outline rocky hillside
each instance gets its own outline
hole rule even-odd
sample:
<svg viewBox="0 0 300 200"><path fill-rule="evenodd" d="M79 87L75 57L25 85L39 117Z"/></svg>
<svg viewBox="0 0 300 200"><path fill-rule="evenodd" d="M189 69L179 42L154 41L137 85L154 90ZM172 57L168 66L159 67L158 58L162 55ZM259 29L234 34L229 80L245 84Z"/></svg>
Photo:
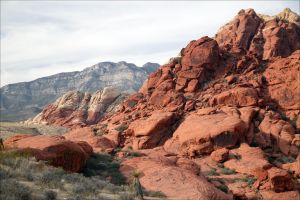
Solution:
<svg viewBox="0 0 300 200"><path fill-rule="evenodd" d="M150 75L138 92L130 96L115 113L85 127L79 128L77 124L66 124L73 129L64 135L65 140L91 146L94 152L107 152L121 159L121 170L130 183L132 172L141 172L140 180L143 187L149 190L160 191L170 199L215 200L247 199L256 200L274 200L278 199L293 200L300 198L300 116L300 35L299 16L285 19L292 14L280 15L268 19L260 17L253 9L240 11L234 19L220 29L214 38L204 37L192 41L180 51L180 55L158 69ZM27 141L34 141L34 137L22 139L22 136L6 139L4 143L7 147L22 144L22 140Z"/></svg>
<svg viewBox="0 0 300 200"><path fill-rule="evenodd" d="M67 127L69 125L73 127L76 126L80 127L88 125L97 123L101 118L117 110L119 105L124 99L128 97L128 94L120 93L119 90L113 87L106 87L102 90L97 91L94 93L83 92L77 91L70 91L65 94L59 98L53 103L45 107L43 111L33 118L28 120L23 123L28 124L49 124Z"/></svg>
<svg viewBox="0 0 300 200"><path fill-rule="evenodd" d="M67 92L72 90L76 90L84 92L94 92L108 86L113 86L117 88L122 92L127 93L132 93L137 91L150 73L157 69L160 65L153 63L147 63L140 68L133 64L124 62L115 63L109 62L102 62L81 71L62 73L42 78L32 81L6 85L0 89L0 100L1 110L0 121L12 121L23 120L34 116L41 111L44 106L50 103Z"/></svg>

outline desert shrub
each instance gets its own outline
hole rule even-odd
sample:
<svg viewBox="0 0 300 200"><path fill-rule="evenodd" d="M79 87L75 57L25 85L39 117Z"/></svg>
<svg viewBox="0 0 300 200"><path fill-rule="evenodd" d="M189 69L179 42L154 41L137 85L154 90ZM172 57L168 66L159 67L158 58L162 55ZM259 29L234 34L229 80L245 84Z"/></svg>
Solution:
<svg viewBox="0 0 300 200"><path fill-rule="evenodd" d="M124 193L121 193L118 199L119 200L134 200L135 199L133 194L132 194L128 192Z"/></svg>
<svg viewBox="0 0 300 200"><path fill-rule="evenodd" d="M226 185L223 184L218 186L216 187L225 193L228 193L228 187Z"/></svg>
<svg viewBox="0 0 300 200"><path fill-rule="evenodd" d="M218 170L214 168L210 168L212 169L208 172L208 176L219 176L220 174L216 171Z"/></svg>
<svg viewBox="0 0 300 200"><path fill-rule="evenodd" d="M142 154L138 152L132 151L126 151L125 155L127 156L125 157L138 157L142 156Z"/></svg>
<svg viewBox="0 0 300 200"><path fill-rule="evenodd" d="M132 173L133 178L132 182L130 186L130 188L134 196L139 199L143 199L144 193L143 189L139 180L139 177L141 173L136 171Z"/></svg>
<svg viewBox="0 0 300 200"><path fill-rule="evenodd" d="M62 177L66 172L64 170L60 169L52 169L54 170L45 171L40 174L39 175L37 180L39 184L40 184L45 187L55 188L59 188L63 187L62 181Z"/></svg>
<svg viewBox="0 0 300 200"><path fill-rule="evenodd" d="M29 151L18 151L12 150L14 151L0 151L0 164L2 164L8 166L15 167L13 168L20 166L20 162L22 162L22 158L28 159L33 156L32 155Z"/></svg>
<svg viewBox="0 0 300 200"><path fill-rule="evenodd" d="M295 162L295 158L294 158L290 156L284 156L284 155L276 160L278 160L278 161L284 164L286 163L290 163Z"/></svg>
<svg viewBox="0 0 300 200"><path fill-rule="evenodd" d="M217 166L220 168L224 168L224 164L222 163L217 163Z"/></svg>
<svg viewBox="0 0 300 200"><path fill-rule="evenodd" d="M119 185L125 184L126 180L119 170L120 166L120 165L119 161L115 160L111 155L105 154L94 154L89 158L85 167L83 171L83 174L88 177L97 176L101 179L105 181L108 177L112 183Z"/></svg>
<svg viewBox="0 0 300 200"><path fill-rule="evenodd" d="M145 191L144 194L145 192L145 196L156 197L160 198L164 198L167 196L165 194L160 191Z"/></svg>
<svg viewBox="0 0 300 200"><path fill-rule="evenodd" d="M235 174L236 174L236 171L234 169L230 169L225 167L221 169L221 173L226 175Z"/></svg>
<svg viewBox="0 0 300 200"><path fill-rule="evenodd" d="M117 130L120 134L121 133L127 129L128 127L128 125L122 124L115 128L116 132Z"/></svg>
<svg viewBox="0 0 300 200"><path fill-rule="evenodd" d="M10 179L0 180L0 199L11 200L17 200L15 199L22 200L30 200L32 191L27 187L21 184L15 180Z"/></svg>
<svg viewBox="0 0 300 200"><path fill-rule="evenodd" d="M253 185L256 180L254 177L246 177L241 180L245 182L250 186Z"/></svg>
<svg viewBox="0 0 300 200"><path fill-rule="evenodd" d="M121 191L122 189L119 187L110 183L108 183L104 186L103 190L106 191L113 193L117 193Z"/></svg>
<svg viewBox="0 0 300 200"><path fill-rule="evenodd" d="M47 190L47 192L46 190L44 194L46 199L47 200L56 200L57 198L57 193L56 192L51 190Z"/></svg>

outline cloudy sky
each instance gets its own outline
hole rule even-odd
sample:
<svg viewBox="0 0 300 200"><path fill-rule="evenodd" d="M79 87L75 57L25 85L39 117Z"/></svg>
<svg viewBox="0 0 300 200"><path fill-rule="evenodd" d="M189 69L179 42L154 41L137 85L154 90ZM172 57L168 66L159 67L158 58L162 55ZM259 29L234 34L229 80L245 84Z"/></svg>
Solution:
<svg viewBox="0 0 300 200"><path fill-rule="evenodd" d="M99 62L108 61L118 62L123 60L140 66L149 61L153 62L164 63L169 57L177 55L181 48L185 46L190 40L199 38L206 35L213 36L217 32L218 28L234 17L241 8L253 8L259 13L274 15L288 7L299 14L299 1L246 1L242 2L234 1L191 1L183 2L157 1L153 2L145 1L125 1L121 2L115 1L110 2L100 1L51 1L47 2L29 1L1 1L1 86L11 83L27 81L61 72L81 70Z"/></svg>

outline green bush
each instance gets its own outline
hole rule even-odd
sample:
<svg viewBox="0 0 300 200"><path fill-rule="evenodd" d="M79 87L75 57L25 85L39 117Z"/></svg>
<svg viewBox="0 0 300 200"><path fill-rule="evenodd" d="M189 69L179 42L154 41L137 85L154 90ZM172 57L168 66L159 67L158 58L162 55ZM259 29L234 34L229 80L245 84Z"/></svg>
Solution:
<svg viewBox="0 0 300 200"><path fill-rule="evenodd" d="M114 184L121 185L126 183L126 180L119 170L120 166L120 165L119 161L115 160L111 155L105 154L94 154L89 158L83 171L83 174L88 177L97 176L101 178L102 180L106 180L106 178L110 178L112 183Z"/></svg>
<svg viewBox="0 0 300 200"><path fill-rule="evenodd" d="M115 128L116 132L117 130L120 134L121 133L127 129L128 127L128 125L122 124Z"/></svg>
<svg viewBox="0 0 300 200"><path fill-rule="evenodd" d="M295 162L296 159L290 156L284 156L284 155L276 160L278 160L278 161L284 164L286 163L290 163Z"/></svg>
<svg viewBox="0 0 300 200"><path fill-rule="evenodd" d="M216 171L218 170L214 168L210 168L212 169L208 172L208 176L219 176L220 174Z"/></svg>
<svg viewBox="0 0 300 200"><path fill-rule="evenodd" d="M246 177L241 180L245 182L250 186L253 185L256 180L254 177Z"/></svg>
<svg viewBox="0 0 300 200"><path fill-rule="evenodd" d="M217 186L217 188L224 192L224 193L228 193L228 187L227 186L222 184L222 185Z"/></svg>
<svg viewBox="0 0 300 200"><path fill-rule="evenodd" d="M236 174L236 171L234 169L230 169L225 167L221 169L221 173L226 175L235 174Z"/></svg>

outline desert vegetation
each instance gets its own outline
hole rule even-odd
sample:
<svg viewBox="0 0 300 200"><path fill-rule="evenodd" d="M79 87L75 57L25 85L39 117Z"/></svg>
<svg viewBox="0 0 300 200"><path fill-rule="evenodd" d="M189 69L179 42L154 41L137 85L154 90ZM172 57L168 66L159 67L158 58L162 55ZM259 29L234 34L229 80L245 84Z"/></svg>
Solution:
<svg viewBox="0 0 300 200"><path fill-rule="evenodd" d="M68 128L57 126L52 125L34 124L26 124L15 122L0 122L0 129L1 133L0 137L4 139L10 136L18 134L29 134L38 135L42 134L45 135L61 135L67 132L68 130Z"/></svg>
<svg viewBox="0 0 300 200"><path fill-rule="evenodd" d="M130 188L130 185L126 183L125 177L119 172L119 162L111 156L107 154L94 154L88 161L82 173L74 173L68 172L60 168L49 166L43 161L38 161L28 152L23 152L12 150L0 151L0 199L13 200L54 200L58 199L79 200L85 199L90 200L95 199L108 200L112 199L129 200L133 200L135 196ZM145 195L159 198L166 197L163 193L156 191L146 191L143 189Z"/></svg>

